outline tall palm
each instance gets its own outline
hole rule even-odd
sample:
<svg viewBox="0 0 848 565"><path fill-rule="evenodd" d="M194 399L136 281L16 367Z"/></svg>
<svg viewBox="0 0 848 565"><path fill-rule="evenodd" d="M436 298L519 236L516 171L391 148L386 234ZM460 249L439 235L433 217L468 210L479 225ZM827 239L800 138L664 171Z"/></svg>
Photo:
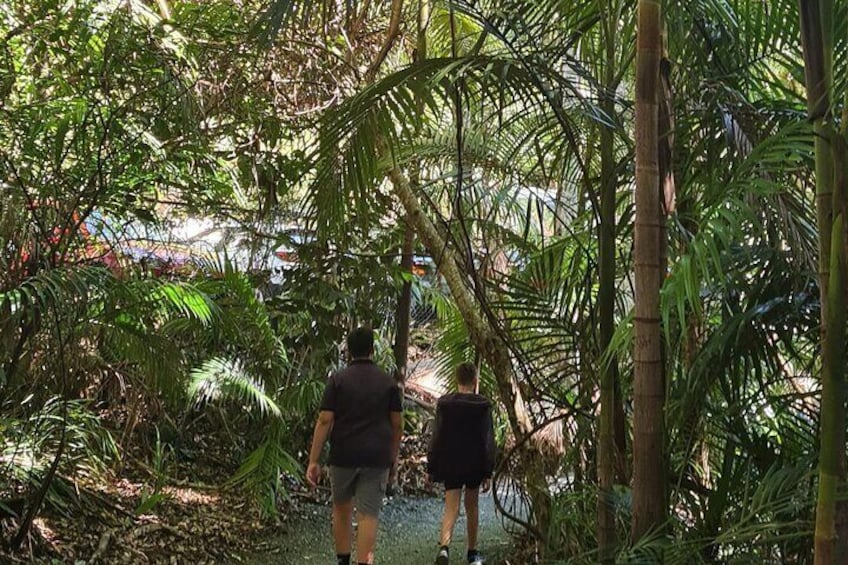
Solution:
<svg viewBox="0 0 848 565"><path fill-rule="evenodd" d="M845 138L833 125L836 97L840 96L834 89L834 34L839 11L833 1L800 1L801 30L804 54L808 112L815 128L816 178L816 198L819 235L819 284L821 300L821 322L822 380L819 480L816 514L815 553L816 563L836 563L848 557L848 524L837 516L838 494L844 487L846 479L845 424L844 364L846 278L845 175L845 167L848 163Z"/></svg>
<svg viewBox="0 0 848 565"><path fill-rule="evenodd" d="M634 319L634 454L632 535L634 540L663 527L667 513L667 486L665 480L665 443L664 420L665 386L659 299L663 275L663 213L660 195L659 142L660 60L662 56L661 5L658 0L640 0L637 36L636 83L636 213L634 231L635 302Z"/></svg>
<svg viewBox="0 0 848 565"><path fill-rule="evenodd" d="M616 250L618 179L613 125L618 123L615 95L623 78L620 60L627 61L627 54L618 52L615 37L624 14L624 2L609 2L599 25L600 31L597 35L597 53L592 53L593 58L600 61L597 74L603 77L600 81L601 107L610 124L599 127L600 191L598 264L599 268L598 294L599 338L599 350L612 352L611 346L614 334L616 298ZM616 552L615 512L613 490L616 479L623 484L628 483L623 462L626 456L625 428L622 392L616 355L609 355L600 368L600 410L598 426L598 541L600 562L612 562Z"/></svg>

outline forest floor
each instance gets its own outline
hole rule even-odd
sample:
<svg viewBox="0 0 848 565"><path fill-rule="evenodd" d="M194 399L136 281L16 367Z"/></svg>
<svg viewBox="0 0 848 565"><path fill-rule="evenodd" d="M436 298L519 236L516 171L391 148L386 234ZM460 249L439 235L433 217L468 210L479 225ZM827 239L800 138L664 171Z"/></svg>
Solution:
<svg viewBox="0 0 848 565"><path fill-rule="evenodd" d="M239 563L262 564L329 563L332 559L329 494L326 488L310 491L296 489L278 503L279 515L276 519L262 518L254 503L238 491L171 479L163 484L153 506L141 510L145 500L151 501L150 478L141 467L113 479L79 480L66 484L75 490L74 502L64 514L50 509L37 518L21 551L11 554L0 548L0 563L66 563L76 565L99 563L134 564L184 564ZM421 482L420 442L410 439L404 446L405 458L400 479L404 494L387 498L381 523L378 553L380 563L428 564L434 559L442 505L441 494ZM490 564L503 563L511 542L495 512L491 495L481 496L481 523L480 546L486 553ZM465 526L464 516L458 522L453 546L455 563L464 562ZM0 520L3 539L12 538L16 521ZM194 480L207 480L211 486L214 469L207 468L205 477L196 468L191 472Z"/></svg>
<svg viewBox="0 0 848 565"><path fill-rule="evenodd" d="M99 563L162 563L235 563L243 561L239 556L261 540L277 535L280 526L272 520L263 519L247 497L235 491L197 483L166 482L157 493L151 493L149 479L126 471L121 477L99 477L93 480L79 479L68 485L75 489L65 513L49 506L34 522L32 529L20 550L13 555L0 550L0 563L65 563L77 565ZM8 519L3 521L2 536L9 540L18 522Z"/></svg>

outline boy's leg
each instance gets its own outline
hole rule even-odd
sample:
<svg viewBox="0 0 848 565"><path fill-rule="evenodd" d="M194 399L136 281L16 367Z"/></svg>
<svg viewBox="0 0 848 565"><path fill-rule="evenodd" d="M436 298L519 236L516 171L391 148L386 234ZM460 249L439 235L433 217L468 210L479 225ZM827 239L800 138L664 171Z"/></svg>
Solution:
<svg viewBox="0 0 848 565"><path fill-rule="evenodd" d="M380 511L388 480L389 469L380 469L368 468L361 471L361 476L356 489L356 501L358 522L357 531L357 563L373 564Z"/></svg>
<svg viewBox="0 0 848 565"><path fill-rule="evenodd" d="M464 504L466 513L468 550L477 550L479 516L479 486L472 488L469 485L465 490Z"/></svg>
<svg viewBox="0 0 848 565"><path fill-rule="evenodd" d="M353 500L357 479L357 470L349 468L331 467L330 471L331 487L333 500L332 519L332 525L335 549L338 555L347 555L351 554L352 538L352 518Z"/></svg>
<svg viewBox="0 0 848 565"><path fill-rule="evenodd" d="M338 555L348 555L351 553L352 539L352 515L353 501L352 499L344 503L333 503L332 521L335 550Z"/></svg>
<svg viewBox="0 0 848 565"><path fill-rule="evenodd" d="M358 513L357 540L357 563L363 563L372 564L374 559L374 551L376 543L378 524L378 517Z"/></svg>
<svg viewBox="0 0 848 565"><path fill-rule="evenodd" d="M456 488L448 488L454 486L446 484L444 513L443 514L440 537L440 546L449 546L451 542L454 526L459 514L460 504L460 500L462 492L462 487Z"/></svg>

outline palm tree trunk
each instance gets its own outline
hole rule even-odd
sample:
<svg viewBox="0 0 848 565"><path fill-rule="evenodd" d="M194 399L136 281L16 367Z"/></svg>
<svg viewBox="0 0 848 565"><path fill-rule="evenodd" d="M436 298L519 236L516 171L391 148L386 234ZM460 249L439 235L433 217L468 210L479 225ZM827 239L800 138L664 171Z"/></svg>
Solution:
<svg viewBox="0 0 848 565"><path fill-rule="evenodd" d="M633 443L634 463L632 525L631 533L634 543L648 533L662 528L667 516L666 477L664 446L664 415L665 385L660 322L660 289L663 277L661 239L663 233L658 158L658 94L661 51L661 4L659 0L638 0L638 11L635 121L636 157L635 229L634 241L635 297L634 336L634 422Z"/></svg>
<svg viewBox="0 0 848 565"><path fill-rule="evenodd" d="M799 0L808 110L815 129L816 190L817 221L819 232L819 276L821 312L821 379L819 480L816 513L815 546L815 564L844 562L848 535L837 527L838 494L845 489L845 401L843 389L845 376L844 361L845 319L845 252L844 141L832 126L831 96L833 69L833 0ZM837 177L841 180L839 188L835 186Z"/></svg>
<svg viewBox="0 0 848 565"><path fill-rule="evenodd" d="M820 454L819 485L816 514L815 563L844 563L846 556L846 533L839 519L840 507L846 486L845 453L845 342L846 230L844 173L840 187L835 187L832 212L834 217L831 234L829 283L827 293L827 317L823 318L827 339L822 342L822 390L820 424L821 443ZM837 170L844 170L845 142L841 136L834 135L834 157L839 156Z"/></svg>
<svg viewBox="0 0 848 565"><path fill-rule="evenodd" d="M401 24L403 12L403 0L392 0L391 7L391 15L388 30L383 45L374 60L365 73L365 77L366 83L373 81L373 80L394 44L397 39L401 34Z"/></svg>
<svg viewBox="0 0 848 565"><path fill-rule="evenodd" d="M395 319L396 323L395 341L393 349L396 367L395 379L401 383L406 382L410 331L412 292L412 280L404 280L398 299ZM404 230L400 267L403 274L411 274L413 266L414 236L414 231L407 220Z"/></svg>
<svg viewBox="0 0 848 565"><path fill-rule="evenodd" d="M615 510L613 502L613 488L615 480L616 460L623 458L624 453L618 453L615 437L617 406L621 399L616 396L618 374L616 357L610 357L600 368L600 419L598 429L598 481L599 489L597 505L599 562L614 563L617 547L617 539L615 525ZM599 347L602 353L608 350L614 334L615 281L616 263L615 259L616 207L616 184L613 131L611 127L602 125L600 131L601 187L599 250ZM610 5L609 15L605 19L603 40L605 48L604 85L605 92L601 102L602 110L610 120L614 116L615 76L615 45L613 34L617 26L617 11Z"/></svg>
<svg viewBox="0 0 848 565"><path fill-rule="evenodd" d="M407 372L412 294L412 284L409 279L403 283L398 300L396 316L396 337L393 351L396 365L396 380L403 383L407 377ZM412 59L417 62L427 58L427 50L426 29L429 16L429 5L428 0L420 0L418 9L417 32L417 44ZM406 274L412 272L414 256L414 245L415 231L406 218L401 253L401 271ZM419 186L421 173L419 160L413 160L411 167L411 183L415 186ZM419 112L423 112L423 103L416 94ZM396 15L393 11L393 23ZM400 7L401 2L395 4ZM397 14L398 20L401 15Z"/></svg>

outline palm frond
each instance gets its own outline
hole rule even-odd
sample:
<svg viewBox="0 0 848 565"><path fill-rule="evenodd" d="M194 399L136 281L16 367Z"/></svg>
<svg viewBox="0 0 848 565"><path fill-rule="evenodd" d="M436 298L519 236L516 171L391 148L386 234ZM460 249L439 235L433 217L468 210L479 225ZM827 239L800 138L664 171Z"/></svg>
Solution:
<svg viewBox="0 0 848 565"><path fill-rule="evenodd" d="M426 121L439 121L451 107L453 84L461 80L469 95L486 102L506 115L524 112L545 112L546 105L541 99L537 82L539 76L545 77L561 89L564 99L574 102L571 111L592 113L591 105L586 102L579 89L572 81L545 68L527 68L512 59L480 55L476 57L429 59L411 65L367 87L325 116L316 153L315 183L307 199L321 229L340 225L347 216L348 206L356 206L361 215L367 216L363 203L374 203L369 198L381 178L380 170L387 165L376 157L394 159L406 143L413 142ZM373 147L374 139L387 141L388 148ZM563 114L571 130L577 127L568 114ZM423 115L418 110L419 99L427 109ZM391 155L383 153L383 149L391 151Z"/></svg>
<svg viewBox="0 0 848 565"><path fill-rule="evenodd" d="M272 396L268 394L256 379L245 373L242 364L237 361L219 358L213 358L208 360L191 372L188 390L189 398L200 404L221 401L228 401L246 405L249 409L256 408L262 414L278 419L282 419L282 411Z"/></svg>
<svg viewBox="0 0 848 565"><path fill-rule="evenodd" d="M247 489L260 495L263 510L266 514L275 515L277 496L284 492L280 484L281 474L299 475L301 470L300 466L296 459L283 449L282 442L284 431L281 423L277 422L272 427L263 442L250 453L236 472L227 483L231 485L240 485Z"/></svg>

